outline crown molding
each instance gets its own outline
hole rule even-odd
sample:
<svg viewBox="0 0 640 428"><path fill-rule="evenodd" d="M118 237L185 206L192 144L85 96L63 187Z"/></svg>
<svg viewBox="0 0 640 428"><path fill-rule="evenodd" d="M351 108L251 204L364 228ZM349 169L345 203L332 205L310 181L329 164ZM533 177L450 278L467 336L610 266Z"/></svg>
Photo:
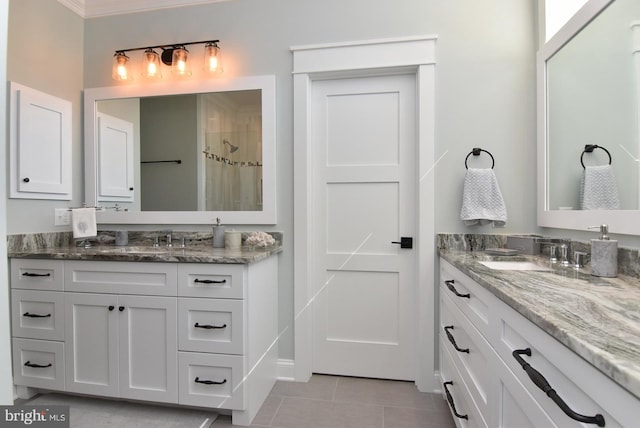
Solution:
<svg viewBox="0 0 640 428"><path fill-rule="evenodd" d="M57 0L62 4L83 18L90 18L155 10L219 2L231 0Z"/></svg>

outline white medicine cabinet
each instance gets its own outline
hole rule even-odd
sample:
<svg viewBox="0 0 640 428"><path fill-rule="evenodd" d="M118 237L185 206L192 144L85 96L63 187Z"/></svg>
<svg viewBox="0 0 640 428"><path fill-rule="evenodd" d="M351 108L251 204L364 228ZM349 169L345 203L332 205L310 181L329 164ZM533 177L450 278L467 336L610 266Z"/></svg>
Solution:
<svg viewBox="0 0 640 428"><path fill-rule="evenodd" d="M10 198L37 199L71 200L72 188L72 137L71 133L72 115L72 103L68 101L13 82L10 85Z"/></svg>

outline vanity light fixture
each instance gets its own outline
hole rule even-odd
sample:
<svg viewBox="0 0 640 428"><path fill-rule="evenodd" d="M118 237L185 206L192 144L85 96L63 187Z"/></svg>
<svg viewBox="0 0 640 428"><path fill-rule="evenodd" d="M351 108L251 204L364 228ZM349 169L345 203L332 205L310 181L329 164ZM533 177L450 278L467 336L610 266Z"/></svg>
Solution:
<svg viewBox="0 0 640 428"><path fill-rule="evenodd" d="M178 76L187 77L191 75L191 59L189 51L186 46L191 45L204 44L204 57L203 68L205 72L216 75L222 73L222 64L219 45L219 40L209 40L194 42L186 42L169 45L150 46L117 50L114 55L112 74L113 80L133 80L132 64L126 52L141 50L143 54L141 68L143 77L149 79L157 79L162 78L162 68L161 63L170 67L173 73ZM158 55L157 49L163 51Z"/></svg>

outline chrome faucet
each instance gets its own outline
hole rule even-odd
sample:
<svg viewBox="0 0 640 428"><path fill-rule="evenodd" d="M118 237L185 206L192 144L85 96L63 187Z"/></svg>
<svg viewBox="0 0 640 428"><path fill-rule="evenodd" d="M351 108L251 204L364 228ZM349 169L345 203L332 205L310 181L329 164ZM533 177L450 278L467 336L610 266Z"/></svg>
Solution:
<svg viewBox="0 0 640 428"><path fill-rule="evenodd" d="M535 238L535 242L541 245L549 245L549 260L552 262L558 262L558 247L560 250L560 262L564 265L570 265L569 261L568 256L571 243L571 239L560 238L538 237L540 238Z"/></svg>

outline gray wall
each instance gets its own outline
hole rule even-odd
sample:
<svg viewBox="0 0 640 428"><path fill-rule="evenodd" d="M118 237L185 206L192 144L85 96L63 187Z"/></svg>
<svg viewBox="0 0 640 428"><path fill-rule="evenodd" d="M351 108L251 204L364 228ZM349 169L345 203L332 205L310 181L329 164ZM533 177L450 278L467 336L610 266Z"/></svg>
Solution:
<svg viewBox="0 0 640 428"><path fill-rule="evenodd" d="M84 24L83 19L56 1L46 0L9 0L7 64L7 79L72 102L73 172L72 201L59 201L7 199L7 228L8 234L71 230L67 227L54 227L54 207L80 207L83 201L82 97L83 79Z"/></svg>
<svg viewBox="0 0 640 428"><path fill-rule="evenodd" d="M110 74L111 58L115 49L220 38L226 76L272 74L276 76L277 103L278 223L273 229L285 232L285 249L280 262L280 329L293 325L293 152L292 57L289 47L299 45L433 34L437 34L436 158L442 158L434 169L438 191L436 198L436 231L441 232L530 232L535 230L535 96L536 4L534 0L493 0L489 2L429 0L400 0L385 2L369 0L327 0L322 2L294 0L237 0L227 2L142 13L90 19L85 23L85 87L114 85ZM506 229L466 228L459 220L465 156L476 145L492 152L496 159L496 171L507 206L509 219ZM288 329L280 344L280 357L293 358L293 329Z"/></svg>

